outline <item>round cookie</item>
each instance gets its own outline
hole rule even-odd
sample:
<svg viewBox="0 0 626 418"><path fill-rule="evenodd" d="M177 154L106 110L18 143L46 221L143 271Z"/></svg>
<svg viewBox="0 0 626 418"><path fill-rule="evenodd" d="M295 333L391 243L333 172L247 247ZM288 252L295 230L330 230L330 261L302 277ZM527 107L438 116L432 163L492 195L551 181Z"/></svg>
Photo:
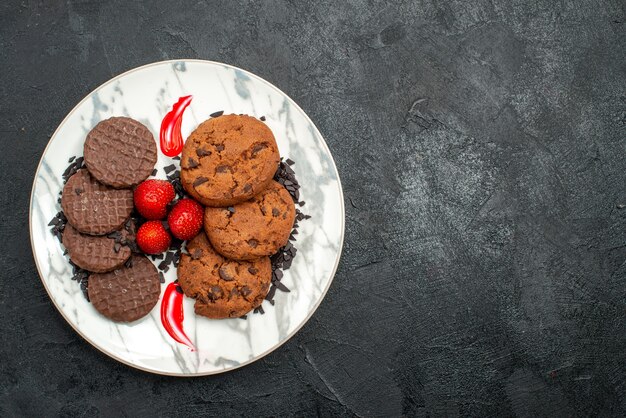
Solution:
<svg viewBox="0 0 626 418"><path fill-rule="evenodd" d="M118 322L131 322L141 318L149 313L158 301L161 288L157 269L145 256L133 255L131 259L131 266L122 268L106 273L97 273L89 275L88 284L88 295L91 303L103 316Z"/></svg>
<svg viewBox="0 0 626 418"><path fill-rule="evenodd" d="M119 190L108 187L95 180L86 169L81 169L69 178L63 189L61 205L68 222L80 232L92 235L103 235L119 229L128 220L133 209L133 193L131 189Z"/></svg>
<svg viewBox="0 0 626 418"><path fill-rule="evenodd" d="M153 136L148 128L136 120L125 117L113 117L98 123L88 134L84 144L84 161L89 171L98 181L115 188L128 188L138 184L150 175L157 161L157 147Z"/></svg>
<svg viewBox="0 0 626 418"><path fill-rule="evenodd" d="M232 205L249 199L264 189L276 172L280 158L278 149L274 136L269 128L262 122L253 117L242 115L225 115L202 122L192 133L184 144L181 160L181 182L186 191L197 200L207 206L220 207Z"/></svg>
<svg viewBox="0 0 626 418"><path fill-rule="evenodd" d="M114 234L120 238L117 239L106 236L94 236L82 234L68 223L63 232L63 244L67 250L71 261L79 267L92 272L99 273L107 272L115 269L123 265L130 257L132 253L131 248L121 243L134 239L134 232L129 224L129 229L124 228Z"/></svg>
<svg viewBox="0 0 626 418"><path fill-rule="evenodd" d="M186 296L196 298L195 307L196 314L216 319L240 317L261 304L269 290L272 272L269 257L263 257L250 262L244 261L235 261L226 259L214 251L205 234L201 232L187 244L187 250L189 254L182 254L180 263L177 271L179 283Z"/></svg>
<svg viewBox="0 0 626 418"><path fill-rule="evenodd" d="M239 204L229 209L225 208L205 208L204 228L211 243L218 252L226 257L237 260L249 260L263 256L268 256L274 254L282 247L287 244L295 219L295 205L288 191L276 181L271 181L267 188L250 200Z"/></svg>

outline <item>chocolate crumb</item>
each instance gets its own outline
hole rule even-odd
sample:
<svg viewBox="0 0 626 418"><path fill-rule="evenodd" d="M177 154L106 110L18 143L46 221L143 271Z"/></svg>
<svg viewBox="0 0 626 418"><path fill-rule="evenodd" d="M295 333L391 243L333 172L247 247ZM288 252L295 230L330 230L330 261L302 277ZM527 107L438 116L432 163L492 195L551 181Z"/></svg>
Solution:
<svg viewBox="0 0 626 418"><path fill-rule="evenodd" d="M152 170L151 176L156 176L157 172L158 172L156 168L154 170L153 168L153 172Z"/></svg>
<svg viewBox="0 0 626 418"><path fill-rule="evenodd" d="M253 267L249 267L248 270L250 274L254 274L253 275L258 273L258 270L257 269Z"/></svg>
<svg viewBox="0 0 626 418"><path fill-rule="evenodd" d="M265 116L261 116L260 119L261 121L265 121L266 119L266 117Z"/></svg>
<svg viewBox="0 0 626 418"><path fill-rule="evenodd" d="M185 294L184 293L180 285L177 285L175 288L176 291L181 294Z"/></svg>
<svg viewBox="0 0 626 418"><path fill-rule="evenodd" d="M258 241L254 239L251 239L247 241L248 245L253 248L256 248L258 244Z"/></svg>
<svg viewBox="0 0 626 418"><path fill-rule="evenodd" d="M215 145L216 150L219 152L223 151L225 148L226 147L222 144L219 144Z"/></svg>
<svg viewBox="0 0 626 418"><path fill-rule="evenodd" d="M220 116L223 115L224 111L222 110L223 111L218 111L210 114L211 119L212 118L215 118Z"/></svg>
<svg viewBox="0 0 626 418"><path fill-rule="evenodd" d="M174 163L163 168L166 174L168 174L173 171L176 170L176 166Z"/></svg>
<svg viewBox="0 0 626 418"><path fill-rule="evenodd" d="M161 272L159 272L159 277L160 283L165 283L165 278L163 273Z"/></svg>

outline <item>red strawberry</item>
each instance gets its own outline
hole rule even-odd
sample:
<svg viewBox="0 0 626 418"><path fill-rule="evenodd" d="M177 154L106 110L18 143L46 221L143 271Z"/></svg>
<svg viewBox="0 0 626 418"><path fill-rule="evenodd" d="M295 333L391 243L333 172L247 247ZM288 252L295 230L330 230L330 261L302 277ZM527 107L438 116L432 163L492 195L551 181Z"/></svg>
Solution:
<svg viewBox="0 0 626 418"><path fill-rule="evenodd" d="M184 198L177 202L171 210L168 216L168 223L172 234L177 238L183 240L187 240L196 236L202 227L204 211L203 207L196 201L188 198Z"/></svg>
<svg viewBox="0 0 626 418"><path fill-rule="evenodd" d="M168 181L162 180L151 179L145 181L138 185L134 192L134 204L139 214L147 219L152 220L164 219L167 214L167 205L175 198L175 192L173 187Z"/></svg>
<svg viewBox="0 0 626 418"><path fill-rule="evenodd" d="M171 242L171 236L160 221L150 220L141 225L136 234L136 241L139 247L144 253L151 254L156 254L161 253L167 250Z"/></svg>

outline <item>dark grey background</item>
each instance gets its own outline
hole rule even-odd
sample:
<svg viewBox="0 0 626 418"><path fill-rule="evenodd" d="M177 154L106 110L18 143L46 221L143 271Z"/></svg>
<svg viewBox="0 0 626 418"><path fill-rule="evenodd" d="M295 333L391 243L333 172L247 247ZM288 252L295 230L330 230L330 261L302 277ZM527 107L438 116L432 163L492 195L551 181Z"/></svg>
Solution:
<svg viewBox="0 0 626 418"><path fill-rule="evenodd" d="M384 2L356 0L339 2L169 1L140 2L10 1L0 3L1 124L0 263L0 416L206 415L303 416L319 415L398 416L623 416L626 412L626 110L625 14L623 1L580 1L436 0ZM225 375L190 379L154 376L128 368L108 358L77 336L53 307L36 273L28 236L28 200L35 168L49 137L68 111L95 87L123 71L154 61L183 57L217 60L247 69L277 85L303 107L323 133L336 160L345 192L347 225L344 252L335 280L321 307L299 334L277 351L254 364Z"/></svg>

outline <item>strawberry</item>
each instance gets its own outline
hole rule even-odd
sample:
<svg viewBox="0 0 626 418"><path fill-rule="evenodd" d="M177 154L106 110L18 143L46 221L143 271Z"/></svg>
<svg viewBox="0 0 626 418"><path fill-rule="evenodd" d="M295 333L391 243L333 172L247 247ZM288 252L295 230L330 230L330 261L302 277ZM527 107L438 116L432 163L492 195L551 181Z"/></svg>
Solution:
<svg viewBox="0 0 626 418"><path fill-rule="evenodd" d="M151 254L156 254L164 252L169 248L171 241L171 237L161 222L156 220L150 220L141 225L136 234L136 241L139 247L144 253Z"/></svg>
<svg viewBox="0 0 626 418"><path fill-rule="evenodd" d="M188 198L184 198L177 202L171 210L168 216L168 223L172 234L177 238L183 240L187 240L196 236L202 227L204 211L203 207L196 201Z"/></svg>
<svg viewBox="0 0 626 418"><path fill-rule="evenodd" d="M145 181L138 185L134 192L134 205L140 215L149 220L155 220L164 219L167 214L167 205L175 198L175 192L172 184L165 180L150 179Z"/></svg>

